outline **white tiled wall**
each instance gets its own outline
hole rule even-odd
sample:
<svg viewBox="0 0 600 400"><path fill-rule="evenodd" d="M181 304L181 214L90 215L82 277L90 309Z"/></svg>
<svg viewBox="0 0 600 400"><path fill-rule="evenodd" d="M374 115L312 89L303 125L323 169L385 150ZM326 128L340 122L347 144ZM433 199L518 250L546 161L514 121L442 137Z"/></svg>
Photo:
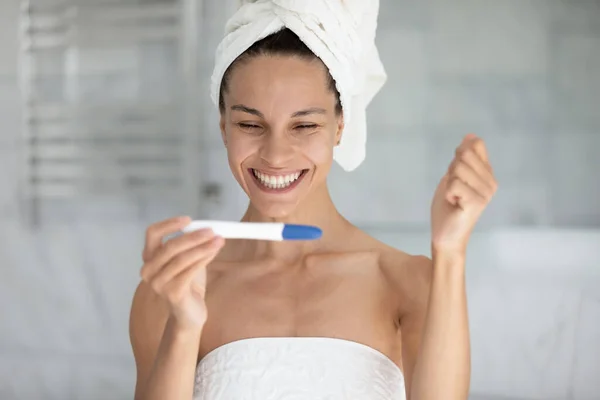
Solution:
<svg viewBox="0 0 600 400"><path fill-rule="evenodd" d="M599 195L594 174L600 170L600 159L594 150L599 148L600 128L599 99L600 72L600 6L598 1L520 0L499 1L462 0L450 2L434 0L418 2L383 0L381 4L382 15L378 39L382 59L390 76L388 84L375 99L369 112L369 157L364 165L365 175L388 170L384 165L395 165L397 179L401 182L410 174L413 182L433 182L446 165L461 137L468 132L478 133L489 143L491 156L502 189L481 226L520 225L598 226L600 216ZM393 186L398 205L411 195L401 183ZM392 150L373 156L379 141L385 141L386 149L392 141ZM413 215L409 206L405 215L395 213L395 217L403 221ZM427 215L421 212L419 222L425 227ZM389 153L394 151L397 156L389 159ZM365 190L363 196L370 197L370 190ZM368 223L370 215L363 213Z"/></svg>
<svg viewBox="0 0 600 400"><path fill-rule="evenodd" d="M597 288L600 284L600 192L598 186L600 132L600 3L596 0L453 0L382 0L378 44L390 81L369 109L369 139L366 163L349 175L335 165L330 180L333 196L344 214L386 242L413 253L428 253L427 222L430 196L463 134L474 131L486 139L502 188L482 220L481 231L472 240L468 266L468 283L473 349L473 399L600 399L600 299ZM16 51L18 0L0 0L0 305L0 399L131 399L135 373L128 343L127 324L131 296L138 279L143 230L149 222L178 212L172 204L137 204L125 199L98 199L82 205L55 207L52 222L34 231L21 222L19 214L19 108ZM212 107L201 126L210 144L203 174L223 184L221 197L208 200L203 208L214 218L237 218L245 205L244 196L228 173L226 155L219 141L216 115ZM207 91L213 55L228 9L222 2L205 0L201 46L206 56L200 63L203 93ZM546 230L551 225L577 225L597 228L587 231ZM515 225L539 225L543 230L517 231ZM202 105L211 107L205 94Z"/></svg>

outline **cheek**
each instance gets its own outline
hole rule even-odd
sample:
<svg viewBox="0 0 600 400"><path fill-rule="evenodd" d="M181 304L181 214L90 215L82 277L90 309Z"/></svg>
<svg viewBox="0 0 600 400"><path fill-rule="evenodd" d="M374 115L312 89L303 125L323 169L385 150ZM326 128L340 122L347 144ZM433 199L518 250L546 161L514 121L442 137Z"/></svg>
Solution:
<svg viewBox="0 0 600 400"><path fill-rule="evenodd" d="M259 147L258 142L247 137L236 135L231 135L228 139L227 146L227 150L228 156L231 161L235 161L240 162L247 158L257 151Z"/></svg>
<svg viewBox="0 0 600 400"><path fill-rule="evenodd" d="M304 154L312 160L315 164L326 163L330 162L333 157L333 139L327 135L314 135L309 139L303 142L302 146Z"/></svg>

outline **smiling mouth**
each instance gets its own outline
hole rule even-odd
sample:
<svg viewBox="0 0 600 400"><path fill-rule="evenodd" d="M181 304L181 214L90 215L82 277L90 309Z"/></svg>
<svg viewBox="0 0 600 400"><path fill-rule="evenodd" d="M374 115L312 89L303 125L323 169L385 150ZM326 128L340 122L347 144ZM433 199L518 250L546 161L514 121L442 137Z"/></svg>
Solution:
<svg viewBox="0 0 600 400"><path fill-rule="evenodd" d="M284 175L269 175L253 168L249 169L250 173L254 178L254 180L259 188L264 191L271 192L286 192L291 190L299 184L309 170L305 169Z"/></svg>

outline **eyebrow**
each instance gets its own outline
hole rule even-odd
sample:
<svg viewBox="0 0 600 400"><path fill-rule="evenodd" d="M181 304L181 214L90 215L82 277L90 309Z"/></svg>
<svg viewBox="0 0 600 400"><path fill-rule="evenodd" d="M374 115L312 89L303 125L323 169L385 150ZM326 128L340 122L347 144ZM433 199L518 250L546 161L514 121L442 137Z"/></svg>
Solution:
<svg viewBox="0 0 600 400"><path fill-rule="evenodd" d="M264 116L261 112L256 109L252 108L239 104L231 106L231 110L234 111L239 111L255 115L261 118L264 118Z"/></svg>
<svg viewBox="0 0 600 400"><path fill-rule="evenodd" d="M325 115L326 114L326 110L321 108L314 107L304 110L298 111L292 114L292 118L306 116L312 114L321 114Z"/></svg>
<svg viewBox="0 0 600 400"><path fill-rule="evenodd" d="M316 107L312 107L307 109L298 111L292 114L292 118L303 117L312 114L323 114L323 115L327 113L325 109ZM241 104L237 104L230 107L232 111L238 111L243 112L257 116L264 119L264 115L258 110Z"/></svg>

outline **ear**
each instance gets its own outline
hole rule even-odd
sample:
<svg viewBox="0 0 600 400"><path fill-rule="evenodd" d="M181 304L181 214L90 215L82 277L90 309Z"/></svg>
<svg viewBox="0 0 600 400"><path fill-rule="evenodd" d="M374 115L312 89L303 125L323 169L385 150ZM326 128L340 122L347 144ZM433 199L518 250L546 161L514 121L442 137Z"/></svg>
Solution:
<svg viewBox="0 0 600 400"><path fill-rule="evenodd" d="M344 127L344 123L343 114L339 114L341 115L337 118L337 127L335 137L335 142L334 142L336 146L340 144Z"/></svg>
<svg viewBox="0 0 600 400"><path fill-rule="evenodd" d="M224 113L221 113L220 116L220 120L219 125L221 133L221 135L224 145L227 146L227 141L225 125L226 126L225 116Z"/></svg>

